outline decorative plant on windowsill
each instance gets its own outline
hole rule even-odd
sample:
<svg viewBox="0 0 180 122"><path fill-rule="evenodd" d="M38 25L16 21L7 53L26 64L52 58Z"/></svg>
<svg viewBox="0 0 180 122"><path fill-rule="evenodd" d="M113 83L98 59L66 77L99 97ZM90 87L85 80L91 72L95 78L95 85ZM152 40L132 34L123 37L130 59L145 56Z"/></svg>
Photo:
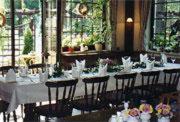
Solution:
<svg viewBox="0 0 180 122"><path fill-rule="evenodd" d="M93 38L96 51L102 51L103 44L106 42L103 40L102 34L93 33Z"/></svg>
<svg viewBox="0 0 180 122"><path fill-rule="evenodd" d="M160 34L156 36L152 41L154 47L152 48L154 48L158 51L162 51L163 52L166 46L166 43L169 41L166 39L164 39L164 35L162 34Z"/></svg>

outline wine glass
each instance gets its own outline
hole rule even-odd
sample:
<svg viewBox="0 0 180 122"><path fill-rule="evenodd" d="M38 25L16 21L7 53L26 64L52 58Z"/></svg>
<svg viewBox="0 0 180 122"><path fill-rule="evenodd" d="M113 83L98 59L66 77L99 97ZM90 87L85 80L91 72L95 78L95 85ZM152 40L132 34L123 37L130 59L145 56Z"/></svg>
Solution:
<svg viewBox="0 0 180 122"><path fill-rule="evenodd" d="M171 60L174 65L176 59L172 57L171 56Z"/></svg>

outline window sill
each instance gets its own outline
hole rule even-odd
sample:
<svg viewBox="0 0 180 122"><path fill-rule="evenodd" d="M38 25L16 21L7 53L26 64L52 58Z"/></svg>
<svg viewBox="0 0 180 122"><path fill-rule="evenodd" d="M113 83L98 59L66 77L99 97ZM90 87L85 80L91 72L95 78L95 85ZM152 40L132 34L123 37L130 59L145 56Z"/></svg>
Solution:
<svg viewBox="0 0 180 122"><path fill-rule="evenodd" d="M79 51L75 51L71 53L69 52L62 52L62 55L65 56L78 56L91 55L97 55L102 53L109 52L108 50L104 50L100 51L93 50L91 51L85 51L83 52Z"/></svg>
<svg viewBox="0 0 180 122"><path fill-rule="evenodd" d="M180 58L180 53L176 53L168 52L170 53L166 52L160 52L151 50L147 50L146 52L155 54L159 54L163 53L170 57L176 57Z"/></svg>

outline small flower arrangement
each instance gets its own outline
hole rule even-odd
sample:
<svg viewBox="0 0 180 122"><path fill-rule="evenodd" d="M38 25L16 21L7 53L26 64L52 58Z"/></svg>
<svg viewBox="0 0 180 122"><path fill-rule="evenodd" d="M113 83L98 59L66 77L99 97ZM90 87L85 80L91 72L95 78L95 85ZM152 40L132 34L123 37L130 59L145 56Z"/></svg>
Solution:
<svg viewBox="0 0 180 122"><path fill-rule="evenodd" d="M157 113L157 115L159 118L163 117L167 117L171 118L173 115L172 111L171 113L171 109L170 105L161 103L157 105L155 109L156 109Z"/></svg>
<svg viewBox="0 0 180 122"><path fill-rule="evenodd" d="M139 108L140 112L148 113L152 113L153 111L153 109L151 105L149 104L143 103L145 104L141 104Z"/></svg>
<svg viewBox="0 0 180 122"><path fill-rule="evenodd" d="M140 116L140 112L139 109L135 108L131 109L129 111L129 116L134 117L139 117Z"/></svg>
<svg viewBox="0 0 180 122"><path fill-rule="evenodd" d="M113 65L114 63L114 61L108 58L104 59L100 59L99 62L100 64L104 65L108 64L109 65Z"/></svg>

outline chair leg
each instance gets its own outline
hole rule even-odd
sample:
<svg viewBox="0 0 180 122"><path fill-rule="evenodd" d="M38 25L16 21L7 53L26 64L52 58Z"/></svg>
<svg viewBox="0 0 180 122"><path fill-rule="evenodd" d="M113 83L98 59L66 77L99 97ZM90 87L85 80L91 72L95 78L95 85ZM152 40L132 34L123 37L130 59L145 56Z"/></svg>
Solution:
<svg viewBox="0 0 180 122"><path fill-rule="evenodd" d="M84 114L84 112L85 111L81 110L81 114Z"/></svg>
<svg viewBox="0 0 180 122"><path fill-rule="evenodd" d="M6 116L4 111L3 114L3 121L6 122Z"/></svg>
<svg viewBox="0 0 180 122"><path fill-rule="evenodd" d="M17 112L13 111L13 117L15 122L17 122L17 118L16 113Z"/></svg>
<svg viewBox="0 0 180 122"><path fill-rule="evenodd" d="M10 118L10 114L8 114L7 117L7 122L9 122Z"/></svg>
<svg viewBox="0 0 180 122"><path fill-rule="evenodd" d="M23 109L23 103L21 106L21 116L23 119L23 115L24 109L23 111L24 107Z"/></svg>

